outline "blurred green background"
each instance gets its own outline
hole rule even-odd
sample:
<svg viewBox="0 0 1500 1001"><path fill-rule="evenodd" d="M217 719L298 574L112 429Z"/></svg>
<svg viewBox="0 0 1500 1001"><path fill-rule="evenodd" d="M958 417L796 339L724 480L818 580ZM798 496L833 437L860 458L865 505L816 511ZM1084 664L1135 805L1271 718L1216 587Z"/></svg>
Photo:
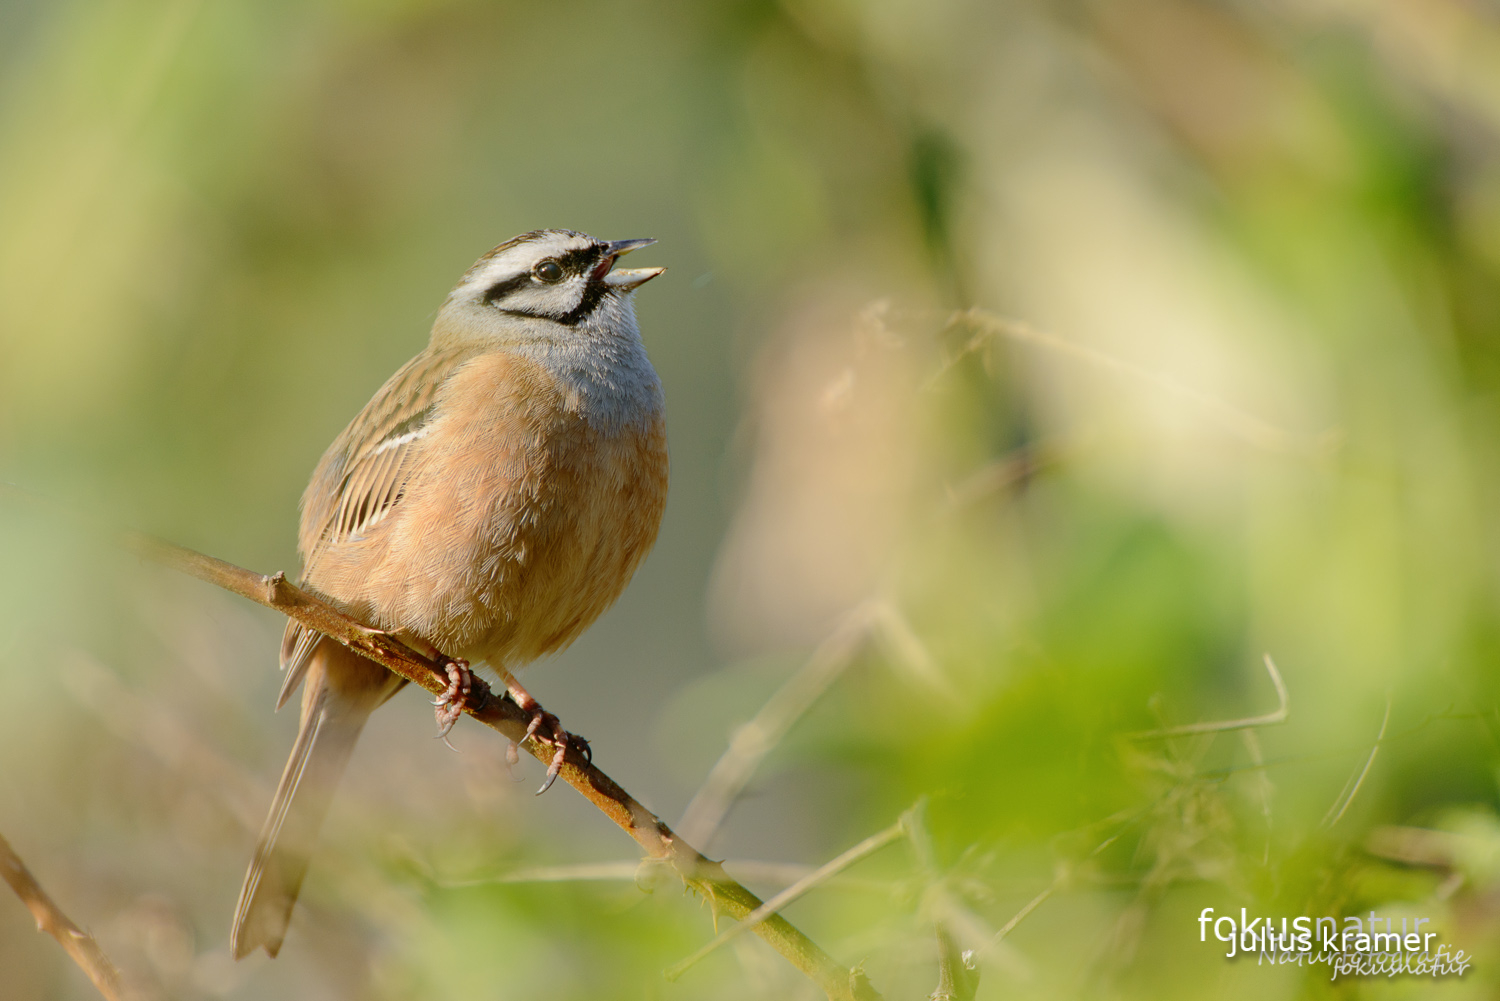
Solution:
<svg viewBox="0 0 1500 1001"><path fill-rule="evenodd" d="M787 916L891 998L926 997L937 984L936 921L975 956L982 998L1491 997L1500 985L1500 538L1494 529L1500 433L1500 12L1463 0L983 3L972 0L622 0L613 3L0 0L0 476L86 514L147 530L261 571L295 570L296 501L320 452L386 377L420 348L441 297L476 256L517 232L550 225L661 241L631 263L671 268L637 297L644 338L666 386L673 470L661 541L621 601L574 647L524 678L626 788L675 823L731 737L830 635L856 638L825 692L774 747L705 849L765 893L892 822L922 796L928 845L897 843L795 904ZM816 998L791 966L748 935L669 984L660 973L712 936L709 908L672 885L630 876L634 845L566 788L532 799L536 769L511 782L497 735L462 723L448 752L414 691L378 713L349 770L280 959L229 960L228 925L248 854L296 725L275 713L277 616L139 562L36 510L0 504L0 829L51 892L153 998ZM1329 968L1266 967L1198 940L1201 911L1420 918L1476 961L1464 978L1328 981ZM12 897L0 895L0 997L88 999L94 991ZM1290 693L1285 723L1168 739L1139 732L1274 711L1269 652ZM611 861L625 878L581 879L566 867Z"/></svg>

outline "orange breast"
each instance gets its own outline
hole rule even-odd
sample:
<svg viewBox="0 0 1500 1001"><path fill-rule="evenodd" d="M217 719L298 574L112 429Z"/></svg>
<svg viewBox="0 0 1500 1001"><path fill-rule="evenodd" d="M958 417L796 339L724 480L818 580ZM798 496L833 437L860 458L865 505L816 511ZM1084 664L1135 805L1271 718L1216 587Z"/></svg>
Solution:
<svg viewBox="0 0 1500 1001"><path fill-rule="evenodd" d="M322 553L307 582L383 628L411 630L449 654L513 667L568 644L619 596L655 538L665 504L667 478L665 428L658 397L640 401L640 419L613 430L590 422L580 402L534 361L497 351L466 362L446 384L399 504L375 532Z"/></svg>

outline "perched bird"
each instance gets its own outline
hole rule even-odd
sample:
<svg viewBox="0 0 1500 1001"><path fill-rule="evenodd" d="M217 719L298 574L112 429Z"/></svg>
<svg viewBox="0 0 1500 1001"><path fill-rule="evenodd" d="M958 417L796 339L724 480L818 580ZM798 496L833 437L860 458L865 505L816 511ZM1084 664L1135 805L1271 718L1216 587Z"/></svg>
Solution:
<svg viewBox="0 0 1500 1001"><path fill-rule="evenodd" d="M480 258L449 294L436 316L428 347L393 375L325 452L302 499L300 543L304 586L364 622L393 633L418 650L451 658L449 692L438 703L439 724L449 727L461 711L468 661L485 661L558 748L548 783L560 765L568 736L515 680L511 670L570 643L619 596L656 537L665 502L668 466L661 385L643 347L632 303L633 291L665 269L613 269L617 257L654 242L648 239L603 242L570 230L541 230L515 237ZM290 620L280 652L285 678L277 708L304 684L300 728L250 864L235 915L230 944L237 959L262 946L273 958L279 949L332 793L368 715L404 684L403 678Z"/></svg>

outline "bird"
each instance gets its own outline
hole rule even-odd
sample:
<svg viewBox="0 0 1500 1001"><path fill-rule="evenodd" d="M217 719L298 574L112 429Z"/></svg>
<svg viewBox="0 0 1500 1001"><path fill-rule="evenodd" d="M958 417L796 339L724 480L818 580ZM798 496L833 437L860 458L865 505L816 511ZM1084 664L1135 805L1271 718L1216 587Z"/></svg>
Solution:
<svg viewBox="0 0 1500 1001"><path fill-rule="evenodd" d="M434 703L443 735L462 711L470 662L485 662L497 675L557 751L542 792L558 772L569 736L514 678L515 668L567 646L616 600L655 541L667 498L668 458L661 382L645 352L634 310L634 291L666 268L616 269L617 259L656 240L601 241L573 230L547 229L520 234L483 255L461 278L438 309L427 347L390 377L321 457L302 499L298 548L303 562L301 585L356 618L447 664L449 690ZM253 853L231 927L231 950L238 960L261 948L272 958L280 951L324 816L366 719L404 684L404 678L290 619L280 648L284 678L277 709L303 686L298 734Z"/></svg>

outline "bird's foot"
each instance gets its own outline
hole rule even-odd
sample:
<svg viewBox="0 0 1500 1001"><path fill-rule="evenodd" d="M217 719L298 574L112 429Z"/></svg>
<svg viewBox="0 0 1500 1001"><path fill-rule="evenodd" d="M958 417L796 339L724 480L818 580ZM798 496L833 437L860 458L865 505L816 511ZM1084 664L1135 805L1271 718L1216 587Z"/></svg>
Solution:
<svg viewBox="0 0 1500 1001"><path fill-rule="evenodd" d="M537 790L537 795L544 793L551 787L561 770L570 741L575 743L587 759L591 761L591 752L588 742L581 737L569 734L562 726L557 716L543 709L539 702L526 691L508 672L503 672L508 694L519 707L531 716L523 741L535 738L552 745L555 749L542 786ZM513 744L507 755L508 763L515 748Z"/></svg>
<svg viewBox="0 0 1500 1001"><path fill-rule="evenodd" d="M468 706L468 700L473 686L473 675L466 661L459 659L450 659L444 664L448 680L448 687L433 703L440 737L446 741L447 735Z"/></svg>

